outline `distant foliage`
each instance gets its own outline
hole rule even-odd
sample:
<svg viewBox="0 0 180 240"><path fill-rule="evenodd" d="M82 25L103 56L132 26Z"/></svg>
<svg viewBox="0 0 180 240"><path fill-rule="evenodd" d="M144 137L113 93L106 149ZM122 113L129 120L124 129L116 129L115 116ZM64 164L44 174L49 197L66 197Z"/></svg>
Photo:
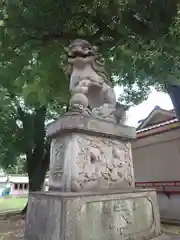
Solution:
<svg viewBox="0 0 180 240"><path fill-rule="evenodd" d="M45 133L45 123L64 112L69 98L68 87L68 82L62 68L66 58L65 48L73 40L77 38L84 38L98 46L105 59L106 66L115 83L124 87L124 94L120 97L121 101L131 105L139 103L147 98L151 85L162 90L165 83L170 80L169 75L179 78L180 38L180 11L179 0L154 0L148 1L136 0L95 0L89 1L81 0L73 1L61 0L57 1L51 0L5 0L0 2L0 147L0 163L7 168L16 166L19 155L24 154L30 158L41 149L45 149L46 142ZM39 160L44 155L40 153Z"/></svg>
<svg viewBox="0 0 180 240"><path fill-rule="evenodd" d="M11 165L10 163L6 169L6 173L9 174L25 174L26 172L25 168L25 164L26 160L25 157L20 156L20 158L19 156L16 160L16 163Z"/></svg>

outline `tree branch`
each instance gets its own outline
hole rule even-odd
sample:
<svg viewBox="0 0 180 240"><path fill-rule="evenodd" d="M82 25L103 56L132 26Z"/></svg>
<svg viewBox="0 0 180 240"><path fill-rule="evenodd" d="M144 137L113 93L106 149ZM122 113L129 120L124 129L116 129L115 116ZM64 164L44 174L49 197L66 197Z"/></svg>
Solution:
<svg viewBox="0 0 180 240"><path fill-rule="evenodd" d="M98 12L96 16L91 16L91 15L84 12L82 13L84 18L88 18L92 23L96 25L98 30L97 29L96 33L87 35L79 34L76 32L71 31L51 32L45 29L38 28L34 26L29 26L29 23L27 23L26 29L31 29L39 34L36 35L32 34L33 35L29 35L25 34L25 39L22 43L17 45L12 48L14 50L21 47L22 46L29 41L35 40L40 41L40 45L48 43L50 41L56 40L67 41L71 41L78 38L83 38L89 41L94 41L95 44L100 44L105 41L110 43L114 41L115 37L113 36L118 36L119 38L122 37L122 33L121 35L120 34L116 29L112 29L107 26L109 25L104 22L103 23L102 17ZM18 28L22 29L22 26L16 26L18 25L14 26L7 26L7 28ZM107 38L104 41L103 38ZM23 35L23 30L22 33Z"/></svg>

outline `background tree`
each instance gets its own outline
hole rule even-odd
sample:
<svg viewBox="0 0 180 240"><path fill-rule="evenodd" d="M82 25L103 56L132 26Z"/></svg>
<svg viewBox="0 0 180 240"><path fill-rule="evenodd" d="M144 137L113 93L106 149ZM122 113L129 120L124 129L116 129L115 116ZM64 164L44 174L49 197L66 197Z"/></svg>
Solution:
<svg viewBox="0 0 180 240"><path fill-rule="evenodd" d="M14 164L9 164L7 168L6 166L6 173L9 174L26 174L25 165L26 160L24 156L20 155L22 156L17 157L17 158Z"/></svg>
<svg viewBox="0 0 180 240"><path fill-rule="evenodd" d="M8 47L8 52L12 51L17 53L23 57L23 63L26 64L28 59L32 59L32 52L38 52L39 59L41 62L42 75L47 79L47 71L51 65L49 57L53 55L55 60L53 64L64 60L64 47L72 40L76 38L85 38L89 40L100 47L110 71L118 77L116 83L125 87L125 92L124 99L133 103L137 103L146 97L149 92L149 86L154 85L158 88L167 85L176 84L168 78L172 74L175 79L179 74L179 11L179 0L160 0L144 1L124 0L94 0L90 2L81 0L75 1L50 1L8 0L2 9L2 15L4 19L3 25L2 38L4 43L2 47ZM60 74L58 69L54 69L50 74L51 79ZM172 98L172 88L167 88Z"/></svg>
<svg viewBox="0 0 180 240"><path fill-rule="evenodd" d="M25 97L19 95L15 89L8 88L6 89L2 89L0 96L2 97L0 113L0 143L1 147L0 154L0 165L9 173L20 173L27 172L29 179L29 191L37 191L41 189L49 164L49 143L45 136L45 132L46 122L51 121L60 113L65 110L63 109L65 102L64 104L62 100L59 104L54 100L53 104L39 105L37 100L33 101L27 98L25 104ZM26 161L20 157L23 153L26 157ZM32 104L35 103L34 107Z"/></svg>
<svg viewBox="0 0 180 240"><path fill-rule="evenodd" d="M65 47L76 38L85 38L99 47L105 59L107 68L114 78L114 83L124 87L124 94L120 99L131 104L136 104L147 98L151 86L164 90L168 89L172 100L177 89L179 73L179 14L179 1L163 0L142 1L138 0L97 0L89 1L79 0L75 1L33 0L10 0L1 2L0 29L0 84L2 95L2 99L7 98L7 102L3 102L3 106L7 106L8 111L2 110L2 121L8 129L9 137L2 131L1 143L3 146L4 162L14 159L22 153L26 155L26 167L30 181L30 190L40 190L47 168L49 159L46 142L45 131L46 122L56 115L62 113L67 104L68 94L67 82L61 67L66 59ZM14 158L7 157L11 152L15 153ZM178 115L179 104L175 105ZM174 104L179 98L175 97Z"/></svg>

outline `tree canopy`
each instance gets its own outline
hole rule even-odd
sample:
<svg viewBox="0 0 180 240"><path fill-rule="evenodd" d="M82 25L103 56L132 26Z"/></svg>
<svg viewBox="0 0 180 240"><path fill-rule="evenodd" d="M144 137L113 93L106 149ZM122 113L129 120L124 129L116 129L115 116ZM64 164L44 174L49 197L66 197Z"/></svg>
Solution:
<svg viewBox="0 0 180 240"><path fill-rule="evenodd" d="M124 87L124 95L121 96L121 100L131 104L136 104L147 98L151 86L163 89L165 84L179 78L179 63L180 49L179 45L180 25L180 13L179 0L151 0L147 1L137 0L94 0L90 1L78 0L56 0L5 0L1 2L0 15L0 95L1 102L0 113L0 142L2 151L1 156L1 164L6 167L15 162L19 154L26 154L27 160L27 171L32 174L36 171L36 177L44 162L47 151L47 140L45 136L45 126L47 121L63 112L68 100L68 82L61 67L66 60L65 47L73 40L77 38L83 38L98 46L105 60L107 69L113 77L114 83Z"/></svg>
<svg viewBox="0 0 180 240"><path fill-rule="evenodd" d="M66 91L61 91L66 83L63 73L59 66L65 61L65 56L64 47L76 38L85 38L101 48L100 50L105 58L108 70L113 74L117 76L117 83L125 87L125 95L128 101L137 103L146 97L149 90L149 86L164 82L170 74L179 75L179 42L178 38L179 32L179 8L178 1L164 0L139 1L131 0L95 0L87 2L82 0L74 1L57 1L51 0L45 1L41 0L37 1L33 0L9 0L4 3L1 13L3 21L1 29L1 59L4 63L0 72L5 85L15 81L16 88L23 83L23 93L29 101L34 101L37 99L46 102L56 97L63 98L62 94Z"/></svg>

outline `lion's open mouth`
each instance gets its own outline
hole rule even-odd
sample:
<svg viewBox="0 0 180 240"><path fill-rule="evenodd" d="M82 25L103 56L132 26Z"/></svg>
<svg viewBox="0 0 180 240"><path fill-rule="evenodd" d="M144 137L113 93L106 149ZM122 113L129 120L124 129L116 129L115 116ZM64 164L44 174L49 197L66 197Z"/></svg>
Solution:
<svg viewBox="0 0 180 240"><path fill-rule="evenodd" d="M94 55L91 51L84 53L85 52L75 51L73 52L70 53L72 54L68 54L68 58L75 59L77 57L85 58L88 57L94 56Z"/></svg>

